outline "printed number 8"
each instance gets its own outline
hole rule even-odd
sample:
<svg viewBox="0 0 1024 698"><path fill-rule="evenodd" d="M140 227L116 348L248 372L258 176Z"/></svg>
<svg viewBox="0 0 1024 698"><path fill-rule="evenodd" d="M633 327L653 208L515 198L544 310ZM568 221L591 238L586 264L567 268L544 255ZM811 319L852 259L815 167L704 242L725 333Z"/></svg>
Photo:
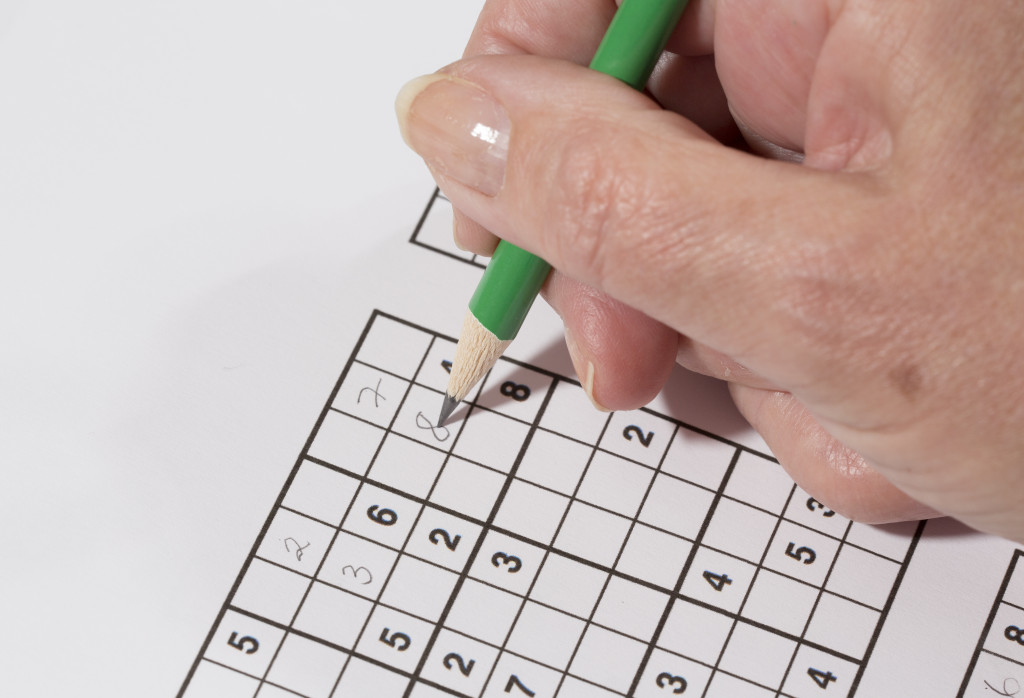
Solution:
<svg viewBox="0 0 1024 698"><path fill-rule="evenodd" d="M526 400L530 397L531 393L529 386L522 384L518 384L512 381L506 381L501 385L500 392L503 396L510 397L515 401L522 402Z"/></svg>

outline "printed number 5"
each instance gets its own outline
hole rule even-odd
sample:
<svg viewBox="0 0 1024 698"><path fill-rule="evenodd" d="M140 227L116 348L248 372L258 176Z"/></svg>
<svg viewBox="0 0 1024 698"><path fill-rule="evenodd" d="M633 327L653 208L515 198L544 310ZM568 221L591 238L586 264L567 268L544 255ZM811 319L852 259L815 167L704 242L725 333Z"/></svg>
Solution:
<svg viewBox="0 0 1024 698"><path fill-rule="evenodd" d="M253 654L259 649L259 643L257 639L251 636L245 636L238 638L238 632L233 632L227 642L231 646L248 654Z"/></svg>
<svg viewBox="0 0 1024 698"><path fill-rule="evenodd" d="M812 564L816 559L816 554L814 550L804 546L797 548L795 542L790 542L787 547L785 554L794 559L803 562L803 564L808 565Z"/></svg>

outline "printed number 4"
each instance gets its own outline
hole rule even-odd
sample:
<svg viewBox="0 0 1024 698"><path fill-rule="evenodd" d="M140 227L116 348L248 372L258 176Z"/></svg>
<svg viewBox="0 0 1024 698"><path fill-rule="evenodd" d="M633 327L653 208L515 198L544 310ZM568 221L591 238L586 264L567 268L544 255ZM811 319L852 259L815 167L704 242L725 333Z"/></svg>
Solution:
<svg viewBox="0 0 1024 698"><path fill-rule="evenodd" d="M830 682L836 681L838 677L830 672L831 671L826 672L813 668L808 668L807 673L821 689L827 689Z"/></svg>

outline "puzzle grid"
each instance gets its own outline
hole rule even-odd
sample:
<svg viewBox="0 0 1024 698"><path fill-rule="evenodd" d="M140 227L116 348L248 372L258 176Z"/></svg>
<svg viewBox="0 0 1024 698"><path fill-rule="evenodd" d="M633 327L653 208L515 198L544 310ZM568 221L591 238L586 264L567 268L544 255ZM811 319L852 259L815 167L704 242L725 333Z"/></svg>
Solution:
<svg viewBox="0 0 1024 698"><path fill-rule="evenodd" d="M1019 695L1024 688L1024 564L1020 563L1024 555L1024 550L1017 550L1012 558L979 640L958 696L964 698Z"/></svg>
<svg viewBox="0 0 1024 698"><path fill-rule="evenodd" d="M608 414L595 411L576 382L503 358L446 429L433 427L454 346L453 340L377 311L370 320L179 693L189 698L390 696L706 696L714 698L852 696L921 531L916 525L873 527L848 522L799 490L771 458L646 409Z"/></svg>
<svg viewBox="0 0 1024 698"><path fill-rule="evenodd" d="M457 248L453 243L452 226L453 217L451 203L436 187L410 239L412 243L442 254L468 263L481 269L486 268L486 258Z"/></svg>

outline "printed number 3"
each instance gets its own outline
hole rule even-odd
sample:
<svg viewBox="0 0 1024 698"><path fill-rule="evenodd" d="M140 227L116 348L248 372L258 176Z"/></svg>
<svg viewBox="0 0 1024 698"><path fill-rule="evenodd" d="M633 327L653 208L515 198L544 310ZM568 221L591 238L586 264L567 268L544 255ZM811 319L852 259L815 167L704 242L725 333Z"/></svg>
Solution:
<svg viewBox="0 0 1024 698"><path fill-rule="evenodd" d="M656 683L659 688L667 688L672 687L672 694L682 694L687 689L687 681L682 677L673 675L668 672L661 672L656 678Z"/></svg>

